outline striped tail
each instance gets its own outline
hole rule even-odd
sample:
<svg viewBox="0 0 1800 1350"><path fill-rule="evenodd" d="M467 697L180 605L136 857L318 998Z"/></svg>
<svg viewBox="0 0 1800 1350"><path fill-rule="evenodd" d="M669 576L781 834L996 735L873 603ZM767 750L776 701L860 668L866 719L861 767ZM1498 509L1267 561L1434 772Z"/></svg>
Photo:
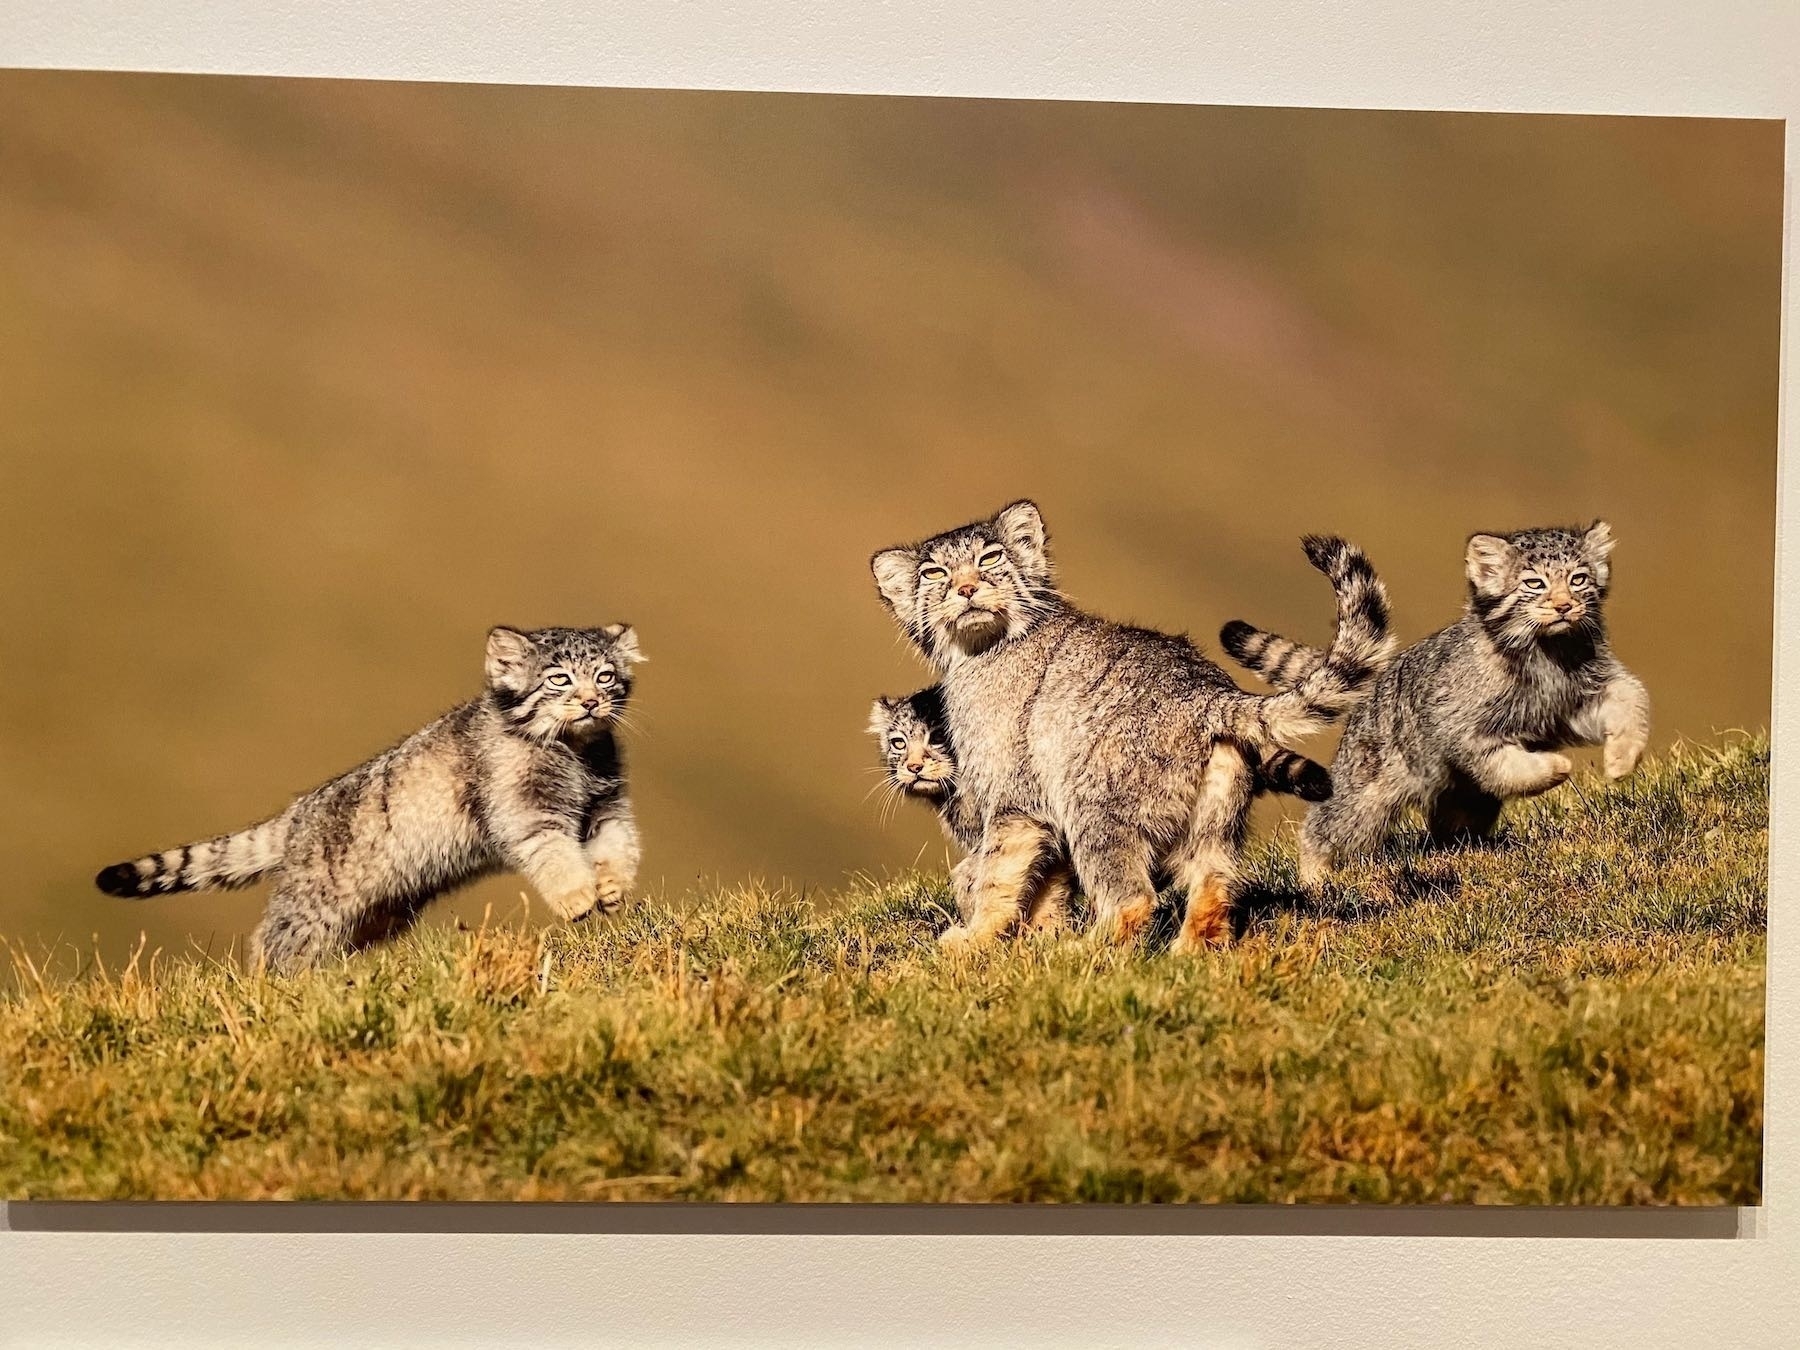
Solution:
<svg viewBox="0 0 1800 1350"><path fill-rule="evenodd" d="M1258 790L1291 795L1310 802L1325 801L1332 795L1333 786L1329 771L1325 767L1305 756L1276 745L1265 750L1258 768Z"/></svg>
<svg viewBox="0 0 1800 1350"><path fill-rule="evenodd" d="M1331 645L1323 650L1305 647L1235 620L1221 630L1221 643L1230 655L1282 689L1273 696L1245 695L1239 706L1239 733L1256 745L1285 742L1312 735L1361 703L1393 655L1394 640L1389 631L1390 610L1385 587L1360 549L1339 538L1307 535L1302 542L1309 561L1331 580L1337 603L1336 629Z"/></svg>
<svg viewBox="0 0 1800 1350"><path fill-rule="evenodd" d="M1220 638L1222 647L1235 661L1277 688L1285 688L1323 663L1326 654L1324 649L1301 643L1255 627L1240 620L1232 620L1221 629Z"/></svg>
<svg viewBox="0 0 1800 1350"><path fill-rule="evenodd" d="M287 812L241 831L105 867L94 879L98 888L106 894L131 898L141 898L202 889L229 889L251 884L281 862L289 828L289 816Z"/></svg>

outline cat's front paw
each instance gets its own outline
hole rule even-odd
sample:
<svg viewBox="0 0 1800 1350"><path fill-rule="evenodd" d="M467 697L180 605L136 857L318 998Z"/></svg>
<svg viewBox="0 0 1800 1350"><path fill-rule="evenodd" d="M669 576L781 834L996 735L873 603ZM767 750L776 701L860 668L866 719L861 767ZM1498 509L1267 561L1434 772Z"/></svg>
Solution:
<svg viewBox="0 0 1800 1350"><path fill-rule="evenodd" d="M630 891L629 884L604 864L598 864L595 869L596 899L595 907L599 912L609 915L618 910Z"/></svg>
<svg viewBox="0 0 1800 1350"><path fill-rule="evenodd" d="M1647 746L1644 738L1636 736L1609 738L1605 744L1603 754L1604 771L1608 780L1617 780L1631 774L1637 766Z"/></svg>
<svg viewBox="0 0 1800 1350"><path fill-rule="evenodd" d="M1545 775L1542 785L1535 789L1531 795L1550 791L1567 781L1573 774L1575 767L1574 762L1565 755L1553 752L1543 755Z"/></svg>
<svg viewBox="0 0 1800 1350"><path fill-rule="evenodd" d="M546 902L557 916L565 922L574 922L584 918L597 910L596 894L590 889L577 889L544 896Z"/></svg>
<svg viewBox="0 0 1800 1350"><path fill-rule="evenodd" d="M948 950L970 950L984 941L984 936L976 930L965 924L956 924L948 928L938 936L938 944Z"/></svg>

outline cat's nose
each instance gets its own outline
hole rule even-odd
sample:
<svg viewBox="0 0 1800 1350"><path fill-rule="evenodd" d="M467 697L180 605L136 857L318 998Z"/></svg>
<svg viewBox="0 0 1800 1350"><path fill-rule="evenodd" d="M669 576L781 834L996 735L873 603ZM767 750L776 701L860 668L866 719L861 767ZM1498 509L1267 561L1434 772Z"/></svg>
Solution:
<svg viewBox="0 0 1800 1350"><path fill-rule="evenodd" d="M591 712L597 709L600 703L599 697L594 696L591 696L582 698L581 705L586 711Z"/></svg>
<svg viewBox="0 0 1800 1350"><path fill-rule="evenodd" d="M917 774L924 768L922 761L917 761L909 760L905 766L908 771Z"/></svg>
<svg viewBox="0 0 1800 1350"><path fill-rule="evenodd" d="M1552 602L1552 606L1560 616L1566 614L1573 608L1574 601L1566 599L1564 600L1556 600Z"/></svg>
<svg viewBox="0 0 1800 1350"><path fill-rule="evenodd" d="M958 595L964 598L971 598L978 588L978 582L969 581L963 583L957 587L957 591Z"/></svg>

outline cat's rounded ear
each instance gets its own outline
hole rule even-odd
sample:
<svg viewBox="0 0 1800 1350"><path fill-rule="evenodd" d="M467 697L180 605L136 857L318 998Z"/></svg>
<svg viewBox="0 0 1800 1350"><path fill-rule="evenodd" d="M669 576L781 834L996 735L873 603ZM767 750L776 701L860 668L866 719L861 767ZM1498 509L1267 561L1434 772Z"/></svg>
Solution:
<svg viewBox="0 0 1800 1350"><path fill-rule="evenodd" d="M641 651L635 630L630 624L614 623L603 626L600 631L608 640L616 658L631 664L641 664L649 659Z"/></svg>
<svg viewBox="0 0 1800 1350"><path fill-rule="evenodd" d="M917 592L917 556L912 550L904 548L891 548L875 554L870 563L871 571L883 601L901 620L910 620Z"/></svg>
<svg viewBox="0 0 1800 1350"><path fill-rule="evenodd" d="M1597 562L1603 562L1608 558L1616 543L1610 524L1602 519L1594 522L1583 535L1583 548L1590 560Z"/></svg>
<svg viewBox="0 0 1800 1350"><path fill-rule="evenodd" d="M1028 575L1044 577L1050 572L1047 533L1039 508L1031 500L1019 500L1005 507L994 516L994 526L1015 560Z"/></svg>
<svg viewBox="0 0 1800 1350"><path fill-rule="evenodd" d="M485 670L488 684L492 687L522 692L527 686L536 649L530 637L516 629L496 625L487 636Z"/></svg>
<svg viewBox="0 0 1800 1350"><path fill-rule="evenodd" d="M889 725L892 713L900 700L879 696L872 704L868 724L868 731L878 737L884 736Z"/></svg>
<svg viewBox="0 0 1800 1350"><path fill-rule="evenodd" d="M1466 544L1465 567L1468 580L1478 591L1491 591L1504 586L1506 574L1515 552L1512 544L1503 537L1479 533L1470 536Z"/></svg>

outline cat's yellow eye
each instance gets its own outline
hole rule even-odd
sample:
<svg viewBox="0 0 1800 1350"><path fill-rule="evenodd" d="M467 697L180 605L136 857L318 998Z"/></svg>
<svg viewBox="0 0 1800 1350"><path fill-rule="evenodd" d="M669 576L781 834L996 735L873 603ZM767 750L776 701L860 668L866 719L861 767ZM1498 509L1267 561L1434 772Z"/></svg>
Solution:
<svg viewBox="0 0 1800 1350"><path fill-rule="evenodd" d="M1573 586L1584 586L1588 584L1590 579L1586 572L1575 572L1570 578L1570 584Z"/></svg>
<svg viewBox="0 0 1800 1350"><path fill-rule="evenodd" d="M948 571L944 567L934 564L923 564L919 570L919 574L922 579L929 581L937 581L948 577Z"/></svg>
<svg viewBox="0 0 1800 1350"><path fill-rule="evenodd" d="M1545 588L1545 583L1542 579L1535 577L1525 577L1522 582L1523 586L1528 590L1535 591L1543 591Z"/></svg>
<svg viewBox="0 0 1800 1350"><path fill-rule="evenodd" d="M572 677L565 673L556 672L549 675L546 682L553 687L563 688L572 685Z"/></svg>
<svg viewBox="0 0 1800 1350"><path fill-rule="evenodd" d="M905 739L899 736L891 737L889 743L891 748L897 751L904 750L906 745Z"/></svg>
<svg viewBox="0 0 1800 1350"><path fill-rule="evenodd" d="M604 670L596 674L596 684L601 687L611 686L615 681L616 677L614 672L610 670Z"/></svg>
<svg viewBox="0 0 1800 1350"><path fill-rule="evenodd" d="M981 554L978 560L978 566L982 569L989 569L997 566L1004 560L1005 554L1003 549L996 547L988 550Z"/></svg>

